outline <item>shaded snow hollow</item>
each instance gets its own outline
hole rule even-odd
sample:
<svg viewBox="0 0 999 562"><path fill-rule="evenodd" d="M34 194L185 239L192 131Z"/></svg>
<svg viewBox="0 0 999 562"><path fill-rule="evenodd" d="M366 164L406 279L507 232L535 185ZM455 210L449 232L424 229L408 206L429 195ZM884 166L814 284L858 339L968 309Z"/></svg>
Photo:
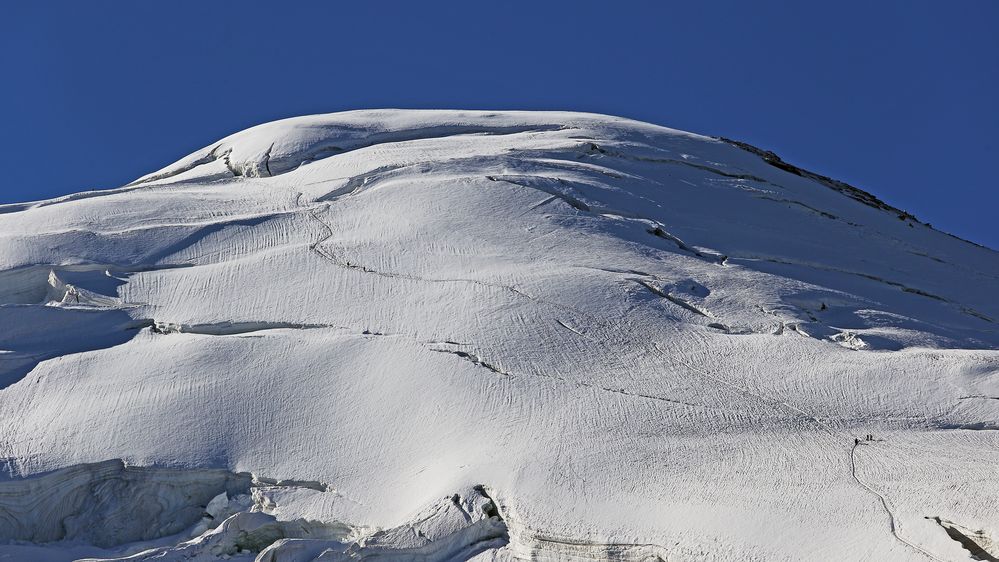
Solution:
<svg viewBox="0 0 999 562"><path fill-rule="evenodd" d="M999 261L996 252L939 232L860 189L798 168L757 147L608 116L572 113L380 110L285 119L236 133L125 187L0 208L0 558L50 560L96 559L308 561L370 559L415 560L994 560L999 554L999 491L991 480L999 458Z"/></svg>

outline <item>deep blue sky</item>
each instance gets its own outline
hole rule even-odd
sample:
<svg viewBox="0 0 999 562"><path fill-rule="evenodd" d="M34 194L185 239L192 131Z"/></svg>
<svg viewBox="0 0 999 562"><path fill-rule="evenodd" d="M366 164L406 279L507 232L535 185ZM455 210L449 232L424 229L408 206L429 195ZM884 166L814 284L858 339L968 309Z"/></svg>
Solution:
<svg viewBox="0 0 999 562"><path fill-rule="evenodd" d="M0 20L1 202L39 199L80 190L118 186L234 131L281 117L359 108L396 107L566 109L617 114L701 133L731 137L777 151L785 160L857 185L947 231L999 249L999 191L995 177L999 154L999 3L994 0L792 2L788 1L594 2L226 2L19 2L7 4Z"/></svg>

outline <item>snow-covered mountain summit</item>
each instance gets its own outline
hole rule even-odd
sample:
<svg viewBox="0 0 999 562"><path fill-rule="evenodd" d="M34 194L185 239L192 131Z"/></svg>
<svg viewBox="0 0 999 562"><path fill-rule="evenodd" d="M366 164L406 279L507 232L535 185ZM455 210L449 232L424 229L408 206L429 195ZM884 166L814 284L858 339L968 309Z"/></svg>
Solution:
<svg viewBox="0 0 999 562"><path fill-rule="evenodd" d="M238 132L125 187L0 208L0 479L0 554L56 559L121 557L212 560L228 554L248 560L449 559L777 560L962 559L999 555L998 489L991 483L999 445L999 262L996 252L947 235L855 187L802 170L752 146L613 117L575 112L354 111L284 120Z"/></svg>

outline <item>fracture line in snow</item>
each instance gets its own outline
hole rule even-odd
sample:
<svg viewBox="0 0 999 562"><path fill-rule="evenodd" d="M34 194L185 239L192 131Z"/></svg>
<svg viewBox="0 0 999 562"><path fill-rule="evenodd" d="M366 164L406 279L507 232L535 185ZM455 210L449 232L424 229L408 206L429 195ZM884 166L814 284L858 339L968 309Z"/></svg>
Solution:
<svg viewBox="0 0 999 562"><path fill-rule="evenodd" d="M154 333L163 334L195 334L220 336L249 334L263 331L287 329L296 330L325 329L349 330L348 327L330 324L298 323L275 321L264 321L222 322L187 325L156 321L152 321L151 329Z"/></svg>
<svg viewBox="0 0 999 562"><path fill-rule="evenodd" d="M568 330L584 338L591 339L583 333L576 329L571 326L565 322L559 319L556 319L556 323Z"/></svg>
<svg viewBox="0 0 999 562"><path fill-rule="evenodd" d="M463 283L472 284L504 290L535 302L554 305L556 303L547 303L512 286L469 278L431 278L402 273L380 271L360 264L355 264L338 257L332 252L327 250L324 245L334 234L333 227L321 218L313 209L309 215L323 226L327 232L322 238L310 245L310 249L326 260L338 266L388 278L395 278L421 282L436 283ZM556 305L568 308L563 305ZM327 203L326 208L330 207Z"/></svg>
<svg viewBox="0 0 999 562"><path fill-rule="evenodd" d="M621 152L607 149L600 146L593 142L589 142L584 145L591 154L597 154L630 161L675 165L689 167L727 178L750 181L771 185L775 185L767 179L747 173L739 173L726 171L713 167L684 160L680 160L673 158L664 158L636 156Z"/></svg>
<svg viewBox="0 0 999 562"><path fill-rule="evenodd" d="M696 306L659 288L644 280L640 279L634 281L654 294L688 311L706 318L713 319L717 318L709 311Z"/></svg>
<svg viewBox="0 0 999 562"><path fill-rule="evenodd" d="M664 225L655 220L631 213L604 207L594 207L558 190L520 181L516 178L537 178L543 180L552 180L564 184L568 184L561 178L552 178L545 176L515 176L487 175L486 179L495 182L502 182L538 191L550 195L550 197L526 210L522 215L555 199L559 199L579 211L599 216L610 216L629 221L638 221L647 226L655 225L646 231L653 235L672 242L682 251L687 252L710 263L725 265L728 257L710 252L702 252L690 246L674 235L665 230Z"/></svg>
<svg viewBox="0 0 999 562"><path fill-rule="evenodd" d="M770 257L734 256L730 256L730 259L749 261L761 261L807 268L822 271L837 273L859 277L888 285L899 289L903 292L920 296L941 302L959 310L963 313L990 323L996 323L993 319L971 308L946 298L921 289L908 286L902 283L870 274L859 272L802 261L795 261Z"/></svg>
<svg viewBox="0 0 999 562"><path fill-rule="evenodd" d="M534 377L554 380L581 388L585 388L628 396L711 410L718 410L707 406L658 396L601 386L583 381L576 381L555 375L543 373L513 373L505 371L475 355L467 352L431 348L432 351L452 354L505 377L514 378L527 378Z"/></svg>

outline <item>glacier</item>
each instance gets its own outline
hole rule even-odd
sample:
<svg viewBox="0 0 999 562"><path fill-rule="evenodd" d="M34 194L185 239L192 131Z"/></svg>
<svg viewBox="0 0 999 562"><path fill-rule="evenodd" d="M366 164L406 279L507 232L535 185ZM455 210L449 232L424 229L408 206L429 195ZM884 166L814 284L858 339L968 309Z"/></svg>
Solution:
<svg viewBox="0 0 999 562"><path fill-rule="evenodd" d="M750 145L611 116L567 112L367 110L285 119L241 131L122 187L0 207L0 560L239 560L263 562L366 560L997 560L999 556L999 324L999 257L995 251L944 233L858 188L795 166Z"/></svg>

